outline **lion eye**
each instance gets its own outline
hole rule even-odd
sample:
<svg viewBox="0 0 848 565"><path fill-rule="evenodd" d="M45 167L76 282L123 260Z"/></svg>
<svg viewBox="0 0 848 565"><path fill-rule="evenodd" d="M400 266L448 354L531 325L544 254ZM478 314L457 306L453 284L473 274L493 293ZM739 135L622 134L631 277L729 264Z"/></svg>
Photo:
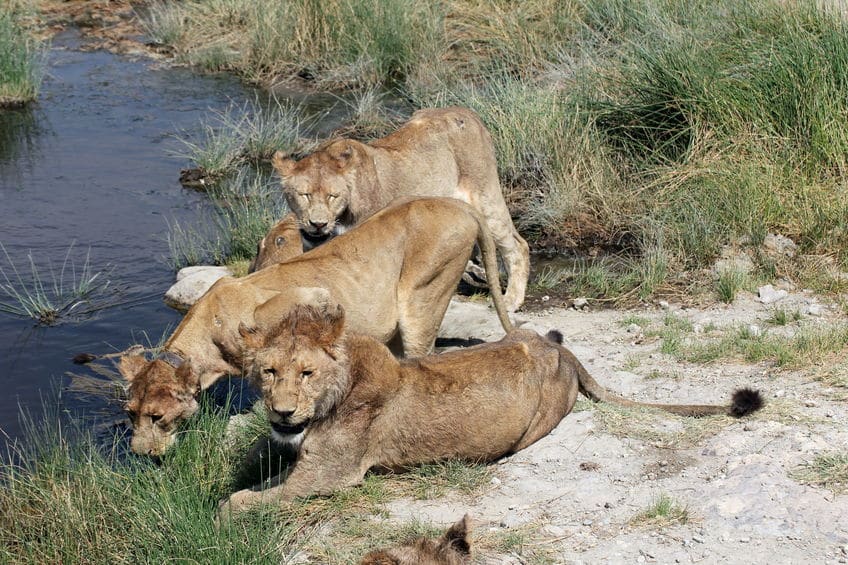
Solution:
<svg viewBox="0 0 848 565"><path fill-rule="evenodd" d="M150 417L152 423L155 424L160 421L163 417L163 415L159 414L151 414Z"/></svg>
<svg viewBox="0 0 848 565"><path fill-rule="evenodd" d="M303 198L308 202L310 198L310 195L307 193L300 193L299 196Z"/></svg>
<svg viewBox="0 0 848 565"><path fill-rule="evenodd" d="M263 376L271 378L272 377L276 376L276 369L275 369L271 367L263 369L262 374L263 372Z"/></svg>
<svg viewBox="0 0 848 565"><path fill-rule="evenodd" d="M279 247L279 246L283 246L286 242L286 241L285 237L281 236L277 236L275 240L275 244Z"/></svg>
<svg viewBox="0 0 848 565"><path fill-rule="evenodd" d="M332 194L328 196L328 201L332 201L336 199L337 197L337 195L332 195Z"/></svg>
<svg viewBox="0 0 848 565"><path fill-rule="evenodd" d="M314 371L310 370L305 370L301 372L301 378L306 378L312 375Z"/></svg>
<svg viewBox="0 0 848 565"><path fill-rule="evenodd" d="M131 420L135 420L136 416L136 412L133 410L129 408L125 408L125 411L127 415Z"/></svg>

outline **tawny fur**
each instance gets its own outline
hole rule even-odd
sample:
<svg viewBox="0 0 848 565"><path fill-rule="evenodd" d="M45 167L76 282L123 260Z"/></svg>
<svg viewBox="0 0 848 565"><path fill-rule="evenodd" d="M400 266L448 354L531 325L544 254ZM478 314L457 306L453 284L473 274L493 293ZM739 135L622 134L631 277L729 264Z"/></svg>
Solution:
<svg viewBox="0 0 848 565"><path fill-rule="evenodd" d="M240 279L222 278L192 307L163 348L184 358L185 378L175 379L175 369L163 361L147 362L140 358L121 366L121 373L130 382L128 407L133 415L133 451L158 456L173 442L175 425L188 414L184 391L206 389L223 375L241 375L242 366L238 324L259 325L278 320L293 304L318 300L313 296L318 289L346 308L350 328L383 342L396 341L406 356L424 355L432 349L436 334L475 243L481 246L489 280L498 280L494 246L484 223L474 208L451 198L428 198L403 201L374 215L357 228L297 258L268 267ZM503 327L511 327L500 293L493 289L491 295ZM182 414L166 431L152 420L165 412Z"/></svg>
<svg viewBox="0 0 848 565"><path fill-rule="evenodd" d="M391 548L373 551L365 555L359 565L462 565L470 563L470 545L468 539L468 517L466 516L453 525L441 536L435 540L423 537Z"/></svg>
<svg viewBox="0 0 848 565"><path fill-rule="evenodd" d="M512 312L523 304L529 272L529 247L514 227L499 184L494 147L490 135L477 115L467 108L420 109L396 132L367 144L348 139L339 139L328 143L301 160L295 161L278 152L271 161L281 177L283 190L290 207L299 219L306 237L320 238L335 234L340 227L349 228L375 213L399 196L445 196L463 200L475 208L485 220L510 275L504 301Z"/></svg>
<svg viewBox="0 0 848 565"><path fill-rule="evenodd" d="M548 338L526 329L514 329L498 342L416 359L397 361L385 346L370 337L344 331L344 309L331 304L325 307L297 306L276 326L263 330L240 328L247 359L245 370L260 387L272 427L282 434L304 432L297 460L283 483L263 491L252 489L236 492L220 507L221 512L238 511L261 500L283 502L310 495L324 495L361 482L368 469L400 471L414 465L456 458L479 462L491 461L529 446L548 433L572 410L579 391L594 399L634 406L649 406L692 416L731 413L730 406L698 405L661 405L633 402L604 390L569 351L557 343L555 334Z"/></svg>
<svg viewBox="0 0 848 565"><path fill-rule="evenodd" d="M252 273L268 266L286 261L299 256L304 252L298 220L294 214L288 214L275 224L259 242L257 248L257 253L249 267L248 272Z"/></svg>

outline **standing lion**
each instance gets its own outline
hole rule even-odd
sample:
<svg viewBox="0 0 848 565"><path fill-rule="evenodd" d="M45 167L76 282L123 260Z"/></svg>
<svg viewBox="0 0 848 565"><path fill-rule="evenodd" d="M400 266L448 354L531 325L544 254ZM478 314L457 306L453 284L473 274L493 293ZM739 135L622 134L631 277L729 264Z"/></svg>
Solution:
<svg viewBox="0 0 848 565"><path fill-rule="evenodd" d="M490 135L477 115L467 108L451 107L440 109L426 109L415 112L407 123L391 135L365 144L351 139L339 139L328 142L303 159L296 162L278 151L271 161L281 177L283 190L290 208L298 217L303 238L307 248L344 231L380 210L398 196L447 196L465 201L481 213L509 272L508 286L504 298L509 311L514 311L523 304L529 273L529 246L515 229L500 187L494 147Z"/></svg>

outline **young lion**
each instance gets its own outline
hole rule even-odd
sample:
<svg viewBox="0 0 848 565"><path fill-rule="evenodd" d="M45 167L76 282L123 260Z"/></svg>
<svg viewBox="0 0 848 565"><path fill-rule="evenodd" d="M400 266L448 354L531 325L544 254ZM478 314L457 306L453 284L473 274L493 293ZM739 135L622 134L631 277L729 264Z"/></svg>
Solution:
<svg viewBox="0 0 848 565"><path fill-rule="evenodd" d="M561 334L552 331L545 338L530 330L513 329L502 340L457 351L398 362L378 340L355 333L344 333L344 308L332 304L323 309L299 304L273 328L265 331L239 326L245 352L245 371L260 386L275 440L299 447L297 460L283 482L266 490L250 489L236 492L218 508L221 513L237 511L263 500L280 502L311 495L326 495L336 490L360 483L369 468L399 471L413 465L456 458L474 461L491 461L523 449L549 433L572 408L580 391L592 399L634 406L650 406L685 415L732 414L739 417L761 407L760 394L749 390L736 391L732 406L696 405L657 405L630 401L608 392L593 379L574 356L561 345Z"/></svg>
<svg viewBox="0 0 848 565"><path fill-rule="evenodd" d="M424 198L400 202L376 214L355 229L298 258L264 268L241 279L224 278L217 282L190 310L164 346L164 354L150 362L139 356L122 357L119 369L130 385L127 407L134 429L132 448L136 453L160 455L173 443L177 426L198 409L194 397L224 375L240 375L242 371L238 328L240 322L251 324L277 320L294 302L311 302L316 288L347 308L351 328L385 342L394 342L409 356L426 355L431 349L443 317L475 243L481 246L489 280L498 281L494 244L477 212L465 203L451 198ZM502 298L494 284L491 295L504 329L511 327Z"/></svg>
<svg viewBox="0 0 848 565"><path fill-rule="evenodd" d="M421 538L399 546L381 550L373 551L365 555L359 565L463 565L470 562L470 545L468 539L468 515L454 524L441 536L436 540Z"/></svg>
<svg viewBox="0 0 848 565"><path fill-rule="evenodd" d="M248 272L252 273L271 265L283 262L303 254L303 246L298 222L295 214L288 214L273 226L258 244L257 253L249 267Z"/></svg>
<svg viewBox="0 0 848 565"><path fill-rule="evenodd" d="M360 222L384 207L394 198L404 196L446 196L466 201L482 215L509 272L505 301L509 310L514 311L523 304L529 272L529 246L514 227L499 184L494 147L490 135L477 115L468 108L419 109L397 132L366 144L348 139L333 140L301 160L294 161L278 151L271 161L281 177L283 190L290 207L300 220L305 243L319 242Z"/></svg>

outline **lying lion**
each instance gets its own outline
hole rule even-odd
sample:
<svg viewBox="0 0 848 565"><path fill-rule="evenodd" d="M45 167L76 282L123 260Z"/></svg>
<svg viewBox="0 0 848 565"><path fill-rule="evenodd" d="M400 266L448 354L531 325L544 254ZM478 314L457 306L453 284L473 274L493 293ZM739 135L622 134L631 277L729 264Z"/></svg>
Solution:
<svg viewBox="0 0 848 565"><path fill-rule="evenodd" d="M275 224L259 242L257 248L257 253L249 267L248 272L252 273L271 265L283 262L303 254L303 248L299 226L299 222L294 214L288 214Z"/></svg>
<svg viewBox="0 0 848 565"><path fill-rule="evenodd" d="M466 516L453 525L441 536L436 540L425 538L420 538L411 542L387 549L373 551L365 555L359 565L462 565L470 562L470 545L468 539L468 517Z"/></svg>
<svg viewBox="0 0 848 565"><path fill-rule="evenodd" d="M333 140L301 160L294 161L278 151L271 161L281 177L283 190L290 207L299 219L307 248L360 222L384 207L394 198L402 196L447 196L463 200L478 210L484 218L510 273L504 301L512 312L523 304L529 272L529 247L514 227L500 187L494 148L490 135L476 114L464 107L418 110L405 125L391 135L365 144L349 139Z"/></svg>
<svg viewBox="0 0 848 565"><path fill-rule="evenodd" d="M525 448L546 435L572 410L579 391L593 400L632 406L649 406L692 417L716 414L746 415L762 406L759 393L746 389L735 392L731 406L697 405L659 405L630 401L604 390L561 343L562 335L552 331L545 337L526 329L511 330L502 340L465 349L398 362L378 340L353 332L346 334L344 308L333 304L323 308L299 304L276 325L265 331L240 326L247 373L261 389L275 440L299 448L297 459L286 478L277 477L266 490L249 489L236 492L219 507L219 513L235 512L262 501L281 502L312 495L324 495L360 483L369 469L400 471L414 465L458 458L477 462L494 460Z"/></svg>
<svg viewBox="0 0 848 565"><path fill-rule="evenodd" d="M242 371L238 324L271 323L295 303L313 301L314 286L346 307L351 329L385 342L392 341L407 356L425 355L432 349L439 326L475 243L481 247L488 277L497 282L498 276L493 241L475 209L460 201L448 198L427 198L405 201L380 212L350 232L298 258L263 269L240 279L224 278L215 283L190 310L164 346L164 353L151 362L140 356L122 356L119 368L129 385L127 409L134 428L132 448L136 453L160 455L173 443L177 426L197 410L196 395L224 375L240 375ZM491 296L504 329L511 327L500 293L493 284Z"/></svg>

